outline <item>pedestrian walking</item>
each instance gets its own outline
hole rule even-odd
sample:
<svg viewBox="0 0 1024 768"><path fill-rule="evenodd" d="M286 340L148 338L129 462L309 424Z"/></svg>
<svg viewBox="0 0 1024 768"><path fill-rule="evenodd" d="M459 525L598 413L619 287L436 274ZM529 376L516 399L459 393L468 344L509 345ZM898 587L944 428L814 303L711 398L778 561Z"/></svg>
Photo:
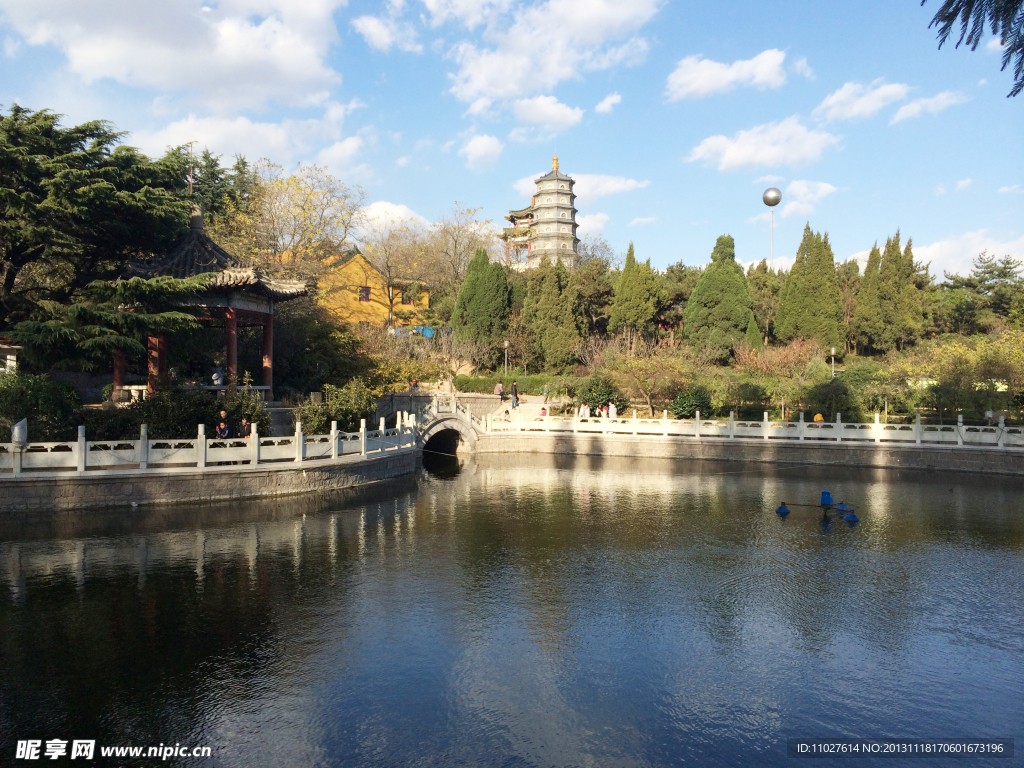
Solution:
<svg viewBox="0 0 1024 768"><path fill-rule="evenodd" d="M499 381L496 384L494 388L494 394L499 397L502 404L505 400L505 396L503 382Z"/></svg>
<svg viewBox="0 0 1024 768"><path fill-rule="evenodd" d="M511 385L510 391L512 402L512 408L515 409L519 407L519 397L517 385L517 382L514 380Z"/></svg>

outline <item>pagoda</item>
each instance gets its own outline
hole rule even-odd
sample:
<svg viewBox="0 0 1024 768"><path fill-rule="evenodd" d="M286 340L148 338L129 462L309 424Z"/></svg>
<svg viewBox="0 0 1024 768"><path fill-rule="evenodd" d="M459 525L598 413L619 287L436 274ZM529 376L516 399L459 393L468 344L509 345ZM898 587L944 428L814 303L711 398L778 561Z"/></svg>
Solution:
<svg viewBox="0 0 1024 768"><path fill-rule="evenodd" d="M130 273L145 278L165 276L181 279L212 273L206 290L187 301L189 305L201 307L200 321L216 325L224 324L226 339L226 384L237 383L237 333L240 326L257 326L263 329L262 359L263 385L266 400L273 400L273 337L275 304L305 295L309 290L304 282L271 278L255 265L247 265L223 249L204 232L202 211L193 205L189 232L166 256L149 261L130 264ZM148 338L148 391L154 391L157 379L166 374L166 338L162 335ZM123 382L124 368L123 357L115 355L114 390L119 389Z"/></svg>
<svg viewBox="0 0 1024 768"><path fill-rule="evenodd" d="M505 217L512 225L503 229L500 237L506 244L506 262L518 269L536 268L545 256L553 262L557 259L571 269L576 263L578 244L574 187L574 179L559 171L558 155L554 155L551 171L535 180L536 190L529 207L512 211Z"/></svg>

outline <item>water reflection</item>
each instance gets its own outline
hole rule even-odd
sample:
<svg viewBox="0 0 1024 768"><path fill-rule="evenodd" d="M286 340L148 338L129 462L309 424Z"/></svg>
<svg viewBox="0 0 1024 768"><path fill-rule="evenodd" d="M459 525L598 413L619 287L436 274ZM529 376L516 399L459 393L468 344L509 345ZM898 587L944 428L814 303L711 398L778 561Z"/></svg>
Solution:
<svg viewBox="0 0 1024 768"><path fill-rule="evenodd" d="M434 467L417 480L344 494L229 505L139 511L133 514L0 523L0 754L11 754L17 738L96 738L100 744L208 743L218 765L469 763L782 765L786 736L1024 736L1024 662L1019 617L1024 614L1024 530L1019 482L961 479L951 488L924 474L517 456L489 457ZM824 525L814 502L824 486L856 508L862 523ZM783 521L772 511L782 498L800 506Z"/></svg>

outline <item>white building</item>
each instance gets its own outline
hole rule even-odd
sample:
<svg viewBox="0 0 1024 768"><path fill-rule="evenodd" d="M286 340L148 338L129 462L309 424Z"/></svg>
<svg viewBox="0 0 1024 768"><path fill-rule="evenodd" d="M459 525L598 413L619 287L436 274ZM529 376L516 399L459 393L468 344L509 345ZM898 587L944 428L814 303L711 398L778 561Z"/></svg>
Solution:
<svg viewBox="0 0 1024 768"><path fill-rule="evenodd" d="M558 156L554 155L551 172L535 180L536 188L529 207L519 210L511 211L505 218L511 223L511 227L504 228L500 236L506 246L506 261L518 270L537 267L546 255L552 262L556 259L561 260L567 268L575 267L578 244L574 187L574 179L559 171Z"/></svg>

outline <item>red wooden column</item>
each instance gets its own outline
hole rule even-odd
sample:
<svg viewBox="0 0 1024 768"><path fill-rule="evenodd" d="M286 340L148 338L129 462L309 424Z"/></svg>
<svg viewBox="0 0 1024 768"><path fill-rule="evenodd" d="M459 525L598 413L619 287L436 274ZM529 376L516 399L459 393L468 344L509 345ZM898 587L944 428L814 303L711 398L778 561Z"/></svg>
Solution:
<svg viewBox="0 0 1024 768"><path fill-rule="evenodd" d="M160 334L158 337L158 374L161 378L165 378L167 374L167 347L168 347L166 334Z"/></svg>
<svg viewBox="0 0 1024 768"><path fill-rule="evenodd" d="M273 333L274 317L271 312L264 321L263 326L262 360L263 372L263 386L270 387L265 393L266 402L273 401Z"/></svg>
<svg viewBox="0 0 1024 768"><path fill-rule="evenodd" d="M125 363L123 350L117 349L113 353L113 390L111 398L112 402L118 402L119 398L119 393L124 384L124 379Z"/></svg>
<svg viewBox="0 0 1024 768"><path fill-rule="evenodd" d="M227 363L226 384L237 384L237 334L238 322L236 309L228 307L225 314L226 320Z"/></svg>
<svg viewBox="0 0 1024 768"><path fill-rule="evenodd" d="M157 383L159 376L159 339L155 336L149 336L147 340L147 392L152 393L156 391Z"/></svg>

